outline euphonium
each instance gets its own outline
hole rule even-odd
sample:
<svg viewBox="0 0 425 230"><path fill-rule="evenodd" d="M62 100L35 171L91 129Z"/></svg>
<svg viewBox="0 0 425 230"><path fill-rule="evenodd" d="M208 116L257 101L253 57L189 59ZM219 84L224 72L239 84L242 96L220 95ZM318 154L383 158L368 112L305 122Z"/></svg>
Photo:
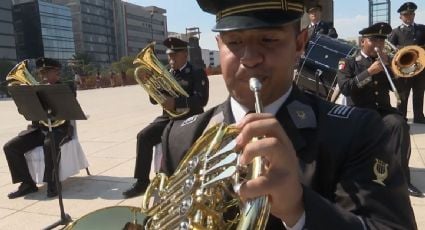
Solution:
<svg viewBox="0 0 425 230"><path fill-rule="evenodd" d="M6 79L8 86L27 85L40 85L40 84L31 74L28 70L27 68L27 64L28 60L27 59L22 61L15 65L15 67L7 74ZM51 125L52 127L56 127L61 125L65 123L65 120L55 120ZM48 122L46 121L39 121L39 123L47 127L48 127Z"/></svg>
<svg viewBox="0 0 425 230"><path fill-rule="evenodd" d="M421 47L416 45L412 45L406 46L400 49L396 48L393 44L386 40L386 44L385 49L389 56L392 57L391 68L394 74L398 77L412 77L418 74L424 70L425 66L425 50Z"/></svg>
<svg viewBox="0 0 425 230"><path fill-rule="evenodd" d="M135 79L147 92L157 103L162 105L166 100L166 98L170 96L176 98L182 96L189 97L188 93L184 90L165 67L157 58L154 53L154 48L155 42L152 42L145 47L136 57L132 64L140 65L134 70ZM170 110L163 108L170 116L175 117L179 117L184 115L188 113L190 109L185 109L181 111L174 111Z"/></svg>

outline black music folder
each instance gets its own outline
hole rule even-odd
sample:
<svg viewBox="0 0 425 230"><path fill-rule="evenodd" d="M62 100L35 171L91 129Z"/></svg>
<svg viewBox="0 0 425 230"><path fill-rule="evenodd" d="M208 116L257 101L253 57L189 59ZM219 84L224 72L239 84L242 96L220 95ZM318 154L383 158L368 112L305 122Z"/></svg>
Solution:
<svg viewBox="0 0 425 230"><path fill-rule="evenodd" d="M18 112L24 116L26 120L34 121L45 120L49 118L53 120L85 120L87 119L83 112L70 87L64 84L56 84L54 85L37 85L29 86L25 85L17 86L9 86L8 90L14 101L18 109Z"/></svg>

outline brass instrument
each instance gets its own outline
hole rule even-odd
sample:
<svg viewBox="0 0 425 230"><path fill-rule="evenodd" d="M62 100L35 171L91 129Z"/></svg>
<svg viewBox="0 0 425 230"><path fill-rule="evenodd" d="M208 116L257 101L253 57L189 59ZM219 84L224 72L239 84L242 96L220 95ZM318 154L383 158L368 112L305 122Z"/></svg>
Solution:
<svg viewBox="0 0 425 230"><path fill-rule="evenodd" d="M383 68L388 81L393 92L395 96L397 101L397 105L399 105L401 104L401 100L397 89L394 84L384 62L383 61L380 53L380 49L377 47L374 48L378 56L378 59Z"/></svg>
<svg viewBox="0 0 425 230"><path fill-rule="evenodd" d="M135 79L157 103L162 105L166 100L166 98L170 96L176 98L182 96L189 97L188 93L183 89L166 68L157 58L154 53L154 48L155 42L152 42L145 47L136 57L132 64L140 65L134 70ZM175 117L179 117L184 115L188 113L189 109L187 108L180 111L174 111L170 110L163 108L170 116Z"/></svg>
<svg viewBox="0 0 425 230"><path fill-rule="evenodd" d="M406 46L400 49L394 46L393 44L386 40L385 46L385 50L392 59L391 64L391 68L394 74L398 77L402 77L407 78L412 77L418 74L424 70L425 66L425 50L421 47L416 45L412 45Z"/></svg>
<svg viewBox="0 0 425 230"><path fill-rule="evenodd" d="M6 79L8 86L29 85L40 85L40 83L33 77L29 71L28 72L27 65L28 59L22 61L15 65L15 67L7 74ZM67 121L63 120L56 120L51 123L51 127L56 127L61 125L65 123ZM49 122L47 121L39 121L39 123L47 127L49 127Z"/></svg>
<svg viewBox="0 0 425 230"><path fill-rule="evenodd" d="M233 125L225 125L221 123L212 126L194 143L182 160L173 175L168 178L165 174L159 173L151 182L145 194L142 202L141 213L145 221L144 228L149 230L190 229L202 230L211 229L238 229L242 230L255 229L265 229L270 210L269 200L266 196L242 203L237 193L241 183L246 179L256 178L262 172L263 166L260 157L255 158L252 164L247 167L242 167L238 165L240 153L235 152L236 140L239 130ZM70 225L65 229L88 229L93 228L93 217L86 219L81 219ZM254 90L256 101L256 111L262 110L259 93L261 85L257 80L250 80L251 89ZM96 211L89 216L96 216L97 223L102 225L103 221L114 221L114 214L110 213L104 215L100 218ZM127 225L129 220L121 221L121 226ZM142 229L142 224L139 220L137 229ZM100 225L96 225L97 229L102 229ZM85 223L92 223L92 225L84 224Z"/></svg>

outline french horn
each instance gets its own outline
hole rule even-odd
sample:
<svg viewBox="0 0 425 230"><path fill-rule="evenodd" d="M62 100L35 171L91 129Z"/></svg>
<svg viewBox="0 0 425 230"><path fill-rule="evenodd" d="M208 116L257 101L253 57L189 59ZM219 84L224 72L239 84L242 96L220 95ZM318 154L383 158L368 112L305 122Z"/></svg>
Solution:
<svg viewBox="0 0 425 230"><path fill-rule="evenodd" d="M32 85L40 85L40 84L32 75L28 70L27 66L28 60L29 59L27 59L20 62L14 66L11 71L7 74L6 78L7 86ZM67 121L63 120L56 120L51 123L51 127L57 127L65 123ZM49 127L48 121L39 121L39 123L47 127Z"/></svg>
<svg viewBox="0 0 425 230"><path fill-rule="evenodd" d="M415 76L424 70L425 66L425 50L421 47L416 45L412 45L406 46L400 49L387 40L386 39L385 48L385 52L392 58L391 63L391 68L394 74L398 77L408 78Z"/></svg>
<svg viewBox="0 0 425 230"><path fill-rule="evenodd" d="M152 180L144 196L140 212L132 213L133 219L124 218L120 226L124 229L132 222L135 229L159 230L188 229L198 230L217 229L259 230L265 229L270 211L270 206L267 195L242 203L237 193L240 184L246 180L258 177L263 169L262 159L258 156L248 167L242 167L238 164L240 153L235 150L237 137L239 130L233 125L227 125L220 123L210 127L197 140L188 151L172 176L168 177L164 174L160 173ZM104 221L116 223L113 213L105 214L100 220L98 210L84 218L71 223L66 229L70 230L81 229L104 229L100 226L95 224L94 217L99 225ZM251 88L254 92L256 100L256 111L261 111L261 105L259 93L260 84L257 79L250 81ZM125 213L130 213L127 208ZM83 224L92 223L93 225Z"/></svg>
<svg viewBox="0 0 425 230"><path fill-rule="evenodd" d="M189 97L188 93L183 89L166 68L158 59L154 53L155 41L145 46L132 63L138 65L134 72L134 76L136 81L144 88L151 98L153 98L158 104L162 105L166 101L167 97L171 97L176 98L182 96ZM170 116L175 118L183 116L189 112L188 108L177 111L178 110L170 110L163 107L163 108Z"/></svg>

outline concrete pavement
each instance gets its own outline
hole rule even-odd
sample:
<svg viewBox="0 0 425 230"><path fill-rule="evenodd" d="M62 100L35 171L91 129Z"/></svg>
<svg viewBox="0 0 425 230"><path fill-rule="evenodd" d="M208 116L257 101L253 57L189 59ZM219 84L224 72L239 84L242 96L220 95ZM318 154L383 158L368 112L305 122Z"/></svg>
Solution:
<svg viewBox="0 0 425 230"><path fill-rule="evenodd" d="M84 111L90 118L86 121L78 121L77 126L79 139L90 164L91 176L87 176L83 169L79 174L68 179L63 184L64 209L74 220L90 212L104 207L120 205L140 206L141 197L125 200L120 194L134 182L133 175L135 156L136 137L137 133L162 112L160 107L151 105L147 99L147 95L139 85L113 88L97 89L78 92L78 99ZM46 189L43 185L39 191L22 198L10 200L5 195L17 188L17 184L12 184L8 167L4 154L0 154L0 229L40 229L60 219L58 200L46 198ZM413 182L419 188L425 191L425 132L425 125L411 124L412 156L410 160ZM10 100L2 100L0 104L0 147L25 127L28 122L17 112L15 104ZM228 96L221 77L213 75L210 79L210 98L208 108L224 100ZM425 199L412 198L419 229L425 229ZM411 118L411 104L409 114Z"/></svg>

